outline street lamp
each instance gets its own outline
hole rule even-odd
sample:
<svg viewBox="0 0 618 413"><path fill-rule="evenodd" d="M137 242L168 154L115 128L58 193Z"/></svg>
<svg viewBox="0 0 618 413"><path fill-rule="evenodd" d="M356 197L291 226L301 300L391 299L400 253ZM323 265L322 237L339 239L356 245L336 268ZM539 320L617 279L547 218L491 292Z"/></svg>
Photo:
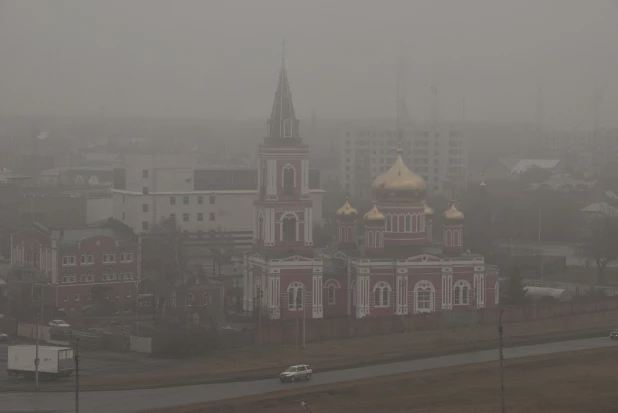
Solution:
<svg viewBox="0 0 618 413"><path fill-rule="evenodd" d="M302 401L301 404L301 405L307 412L311 413L311 411L308 406L306 402Z"/></svg>

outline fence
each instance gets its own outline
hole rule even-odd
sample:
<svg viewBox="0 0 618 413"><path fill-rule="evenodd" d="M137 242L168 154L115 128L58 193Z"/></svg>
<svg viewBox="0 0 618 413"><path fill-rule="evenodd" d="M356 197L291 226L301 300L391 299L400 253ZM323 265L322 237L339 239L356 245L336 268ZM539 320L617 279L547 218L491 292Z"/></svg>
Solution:
<svg viewBox="0 0 618 413"><path fill-rule="evenodd" d="M465 313L449 312L439 312L399 316L356 319L348 318L314 320L307 319L305 325L305 337L307 342L347 338L362 337L411 331L423 331L453 328L459 326L482 325L496 325L499 318L500 311L503 310L503 323L507 324L524 322L576 315L618 310L618 299L611 297L609 298L584 301L561 302L544 305L511 306L504 308L488 308L480 309L476 312ZM274 321L263 323L261 333L256 331L256 342L263 344L295 344L297 339L302 333L302 320L297 321Z"/></svg>
<svg viewBox="0 0 618 413"><path fill-rule="evenodd" d="M603 295L607 297L613 297L618 296L618 287L600 286L585 284L550 281L531 280L527 279L523 281L526 286L537 287L543 287L559 289L565 289L571 296L588 295L595 293Z"/></svg>

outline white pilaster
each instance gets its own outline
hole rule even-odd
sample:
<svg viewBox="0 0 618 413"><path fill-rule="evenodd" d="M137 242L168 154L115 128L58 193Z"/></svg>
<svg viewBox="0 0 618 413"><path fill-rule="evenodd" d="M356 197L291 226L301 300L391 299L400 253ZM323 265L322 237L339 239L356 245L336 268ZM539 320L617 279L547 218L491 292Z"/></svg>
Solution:
<svg viewBox="0 0 618 413"><path fill-rule="evenodd" d="M276 198L277 194L277 175L276 170L277 168L277 164L276 160L269 159L267 162L267 180L268 178L267 187L267 196L270 198Z"/></svg>
<svg viewBox="0 0 618 413"><path fill-rule="evenodd" d="M308 198L309 196L309 159L305 159L301 161L301 197L304 198Z"/></svg>
<svg viewBox="0 0 618 413"><path fill-rule="evenodd" d="M442 310L451 310L453 306L453 299L452 286L453 282L452 273L452 267L444 267L442 270Z"/></svg>
<svg viewBox="0 0 618 413"><path fill-rule="evenodd" d="M269 312L268 317L271 319L280 319L280 276L276 275L268 275L268 300L267 307Z"/></svg>
<svg viewBox="0 0 618 413"><path fill-rule="evenodd" d="M403 277L399 276L396 277L395 294L396 305L395 308L395 312L398 316L403 314L403 301L404 289L402 285L403 281Z"/></svg>
<svg viewBox="0 0 618 413"><path fill-rule="evenodd" d="M322 303L323 288L322 275L317 275L313 275L313 291L312 295L313 299L312 312L312 318L323 318L323 301Z"/></svg>
<svg viewBox="0 0 618 413"><path fill-rule="evenodd" d="M304 216L303 225L304 246L308 245L310 235L309 232L309 208L304 208L303 218Z"/></svg>
<svg viewBox="0 0 618 413"><path fill-rule="evenodd" d="M305 219L307 223L308 229L308 241L307 241L309 246L313 246L313 237L312 239L313 233L313 217L312 208L308 208L308 213Z"/></svg>
<svg viewBox="0 0 618 413"><path fill-rule="evenodd" d="M357 318L361 318L366 316L370 314L369 297L370 292L369 287L369 276L360 276L357 280L358 299L357 300Z"/></svg>
<svg viewBox="0 0 618 413"><path fill-rule="evenodd" d="M257 209L254 205L253 210L253 239L254 241L257 239L258 229L258 224Z"/></svg>
<svg viewBox="0 0 618 413"><path fill-rule="evenodd" d="M485 308L485 277L484 273L474 273L474 277L473 282L474 282L473 289L475 292L475 298L476 308Z"/></svg>

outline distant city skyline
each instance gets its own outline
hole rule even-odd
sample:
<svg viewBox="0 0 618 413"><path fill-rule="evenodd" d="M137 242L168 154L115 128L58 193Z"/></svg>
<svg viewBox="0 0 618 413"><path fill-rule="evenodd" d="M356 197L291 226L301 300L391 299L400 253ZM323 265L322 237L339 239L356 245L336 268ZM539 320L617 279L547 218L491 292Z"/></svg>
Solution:
<svg viewBox="0 0 618 413"><path fill-rule="evenodd" d="M287 67L299 119L310 119L313 110L319 118L393 118L396 112L396 72L400 58L406 60L405 88L411 119L418 121L429 119L430 85L437 85L442 120L456 121L464 118L469 121L495 121L536 122L538 86L543 86L543 125L547 128L591 128L595 87L602 90L599 126L618 126L618 58L618 7L610 0L521 0L517 2L497 2L489 0L447 1L419 1L319 0L308 3L277 0L232 0L223 2L143 0L125 1L68 0L49 2L5 0L0 4L0 116L21 115L196 118L215 119L267 119L281 57L281 40L285 37Z"/></svg>

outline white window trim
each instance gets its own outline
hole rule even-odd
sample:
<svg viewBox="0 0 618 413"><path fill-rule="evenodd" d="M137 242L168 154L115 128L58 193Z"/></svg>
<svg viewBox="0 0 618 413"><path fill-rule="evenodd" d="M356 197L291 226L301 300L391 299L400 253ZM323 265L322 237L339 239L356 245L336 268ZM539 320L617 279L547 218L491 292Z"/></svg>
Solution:
<svg viewBox="0 0 618 413"><path fill-rule="evenodd" d="M295 235L295 241L299 240L300 221L296 213L290 212L286 212L280 217L279 234L279 239L282 243L283 241L283 223L285 218L289 216L293 216L295 219L296 226Z"/></svg>
<svg viewBox="0 0 618 413"><path fill-rule="evenodd" d="M294 282L289 285L286 291L288 295L287 299L288 305L288 311L303 311L304 307L304 302L306 298L305 295L307 291L303 284L299 282ZM297 305L298 299L298 294L299 290L303 292L301 299L300 306ZM293 293L294 298L293 303L295 304L290 305L289 297L290 293Z"/></svg>
<svg viewBox="0 0 618 413"><path fill-rule="evenodd" d="M472 291L471 286L469 282L465 280L459 280L454 283L452 288L453 294L453 305L457 305L466 306L470 305L470 295ZM463 300L464 297L463 292L463 287L467 287L467 294L465 302Z"/></svg>
<svg viewBox="0 0 618 413"><path fill-rule="evenodd" d="M389 308L391 303L391 296L392 290L390 284L384 281L380 281L374 285L373 291L374 303L374 308ZM375 300L376 290L380 290L380 303L379 306ZM383 302L384 292L388 291L386 304Z"/></svg>
<svg viewBox="0 0 618 413"><path fill-rule="evenodd" d="M422 281L417 282L414 288L414 304L415 312L418 313L432 312L435 311L435 288L433 284L429 281L425 280L420 280ZM429 308L419 308L418 292L429 292L430 294L429 304Z"/></svg>

